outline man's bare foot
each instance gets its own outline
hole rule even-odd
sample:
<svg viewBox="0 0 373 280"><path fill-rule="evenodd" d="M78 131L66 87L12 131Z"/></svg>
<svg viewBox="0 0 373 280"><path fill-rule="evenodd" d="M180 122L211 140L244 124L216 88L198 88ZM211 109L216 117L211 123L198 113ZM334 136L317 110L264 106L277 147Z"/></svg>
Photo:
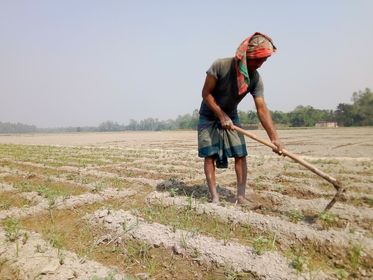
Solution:
<svg viewBox="0 0 373 280"><path fill-rule="evenodd" d="M212 195L211 203L212 203L216 204L219 203L219 196L217 195L213 196Z"/></svg>
<svg viewBox="0 0 373 280"><path fill-rule="evenodd" d="M258 203L250 199L248 199L242 196L237 196L236 203L242 206L247 207L251 209L256 209L261 208L261 205Z"/></svg>
<svg viewBox="0 0 373 280"><path fill-rule="evenodd" d="M237 196L236 201L237 205L238 204L244 205L249 203L252 201L250 201L244 197L240 196Z"/></svg>
<svg viewBox="0 0 373 280"><path fill-rule="evenodd" d="M219 195L217 191L215 190L213 190L209 192L210 197L211 199L211 203L217 204L218 202L219 204Z"/></svg>

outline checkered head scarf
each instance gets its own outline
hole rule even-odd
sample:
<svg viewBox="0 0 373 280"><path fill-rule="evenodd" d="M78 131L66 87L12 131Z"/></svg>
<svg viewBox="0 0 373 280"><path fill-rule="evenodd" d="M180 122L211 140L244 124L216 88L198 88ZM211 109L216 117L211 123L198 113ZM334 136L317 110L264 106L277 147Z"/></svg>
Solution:
<svg viewBox="0 0 373 280"><path fill-rule="evenodd" d="M239 94L242 94L246 92L249 86L249 76L247 67L247 63L246 59L255 59L267 57L271 56L276 50L271 38L263 34L257 32L245 39L240 45L237 50L235 55L237 76L238 90Z"/></svg>

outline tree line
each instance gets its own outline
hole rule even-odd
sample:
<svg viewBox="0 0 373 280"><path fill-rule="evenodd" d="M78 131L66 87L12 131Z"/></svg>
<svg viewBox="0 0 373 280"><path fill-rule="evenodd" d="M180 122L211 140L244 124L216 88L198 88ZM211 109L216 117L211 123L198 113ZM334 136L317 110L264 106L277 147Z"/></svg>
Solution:
<svg viewBox="0 0 373 280"><path fill-rule="evenodd" d="M336 110L318 109L308 106L299 105L291 112L271 111L272 117L274 123L283 127L313 127L317 123L322 121L337 122L339 126L373 126L373 93L368 87L363 91L354 92L352 96L352 104L342 103L338 104ZM148 118L138 121L131 119L127 125L121 124L111 121L106 121L100 124L96 127L76 127L50 128L42 129L32 125L27 125L19 123L8 123L0 122L0 133L60 132L107 131L142 131L146 130L151 131L184 129L196 129L198 124L198 111L197 109L191 114L180 115L176 119L162 120L152 118ZM242 125L254 126L260 124L256 111L248 110L250 111L238 111Z"/></svg>
<svg viewBox="0 0 373 280"><path fill-rule="evenodd" d="M1 122L0 123L0 133L30 133L37 132L38 128L37 127L33 125L29 125L20 123Z"/></svg>
<svg viewBox="0 0 373 280"><path fill-rule="evenodd" d="M299 105L294 110L289 112L275 111L271 111L272 118L275 124L285 127L314 127L319 122L335 122L340 126L373 126L373 93L368 87L363 91L354 92L352 96L352 104L340 103L335 110L323 109L317 109L311 106L305 106ZM99 127L100 131L140 130L164 130L187 129L196 129L198 124L198 110L194 110L192 114L188 114L179 116L174 120L161 121L157 119L149 118L139 121L133 120L127 125L121 125L109 121L101 124ZM239 117L243 125L259 125L259 120L256 111L250 110L248 111L238 111Z"/></svg>

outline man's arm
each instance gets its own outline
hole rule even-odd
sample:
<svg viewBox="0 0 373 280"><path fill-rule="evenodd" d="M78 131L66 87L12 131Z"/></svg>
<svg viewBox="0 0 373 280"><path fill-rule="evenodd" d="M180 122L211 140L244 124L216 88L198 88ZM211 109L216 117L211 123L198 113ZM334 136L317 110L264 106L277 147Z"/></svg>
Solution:
<svg viewBox="0 0 373 280"><path fill-rule="evenodd" d="M278 148L278 150L274 152L277 152L280 154L282 154L283 145L279 139L277 132L273 124L272 118L270 113L267 107L263 97L254 97L254 100L257 111L258 116L260 121L267 133L272 143Z"/></svg>
<svg viewBox="0 0 373 280"><path fill-rule="evenodd" d="M213 97L212 93L216 86L217 81L215 77L211 75L207 74L203 88L202 93L202 97L204 101L207 105L219 119L223 128L226 129L232 129L233 122L232 121L229 117L220 107L216 102L215 98Z"/></svg>

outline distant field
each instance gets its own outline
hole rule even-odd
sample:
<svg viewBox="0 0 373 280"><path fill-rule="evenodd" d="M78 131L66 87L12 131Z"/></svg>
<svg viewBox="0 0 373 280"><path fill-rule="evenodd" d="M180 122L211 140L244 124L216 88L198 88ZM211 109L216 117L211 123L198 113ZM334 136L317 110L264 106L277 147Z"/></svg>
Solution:
<svg viewBox="0 0 373 280"><path fill-rule="evenodd" d="M296 163L272 153L270 149L248 139L249 163L248 186L249 194L263 206L259 209L249 210L234 203L236 177L232 160L228 169L216 171L221 199L220 205L209 204L203 169L203 160L197 157L197 136L195 131L0 135L0 279L373 279L373 128L339 128L335 129L299 129L278 131L288 150L300 155L315 166L342 182L348 189L339 202L327 213L321 212L335 193L333 186ZM266 138L264 131L253 131L257 135Z"/></svg>

